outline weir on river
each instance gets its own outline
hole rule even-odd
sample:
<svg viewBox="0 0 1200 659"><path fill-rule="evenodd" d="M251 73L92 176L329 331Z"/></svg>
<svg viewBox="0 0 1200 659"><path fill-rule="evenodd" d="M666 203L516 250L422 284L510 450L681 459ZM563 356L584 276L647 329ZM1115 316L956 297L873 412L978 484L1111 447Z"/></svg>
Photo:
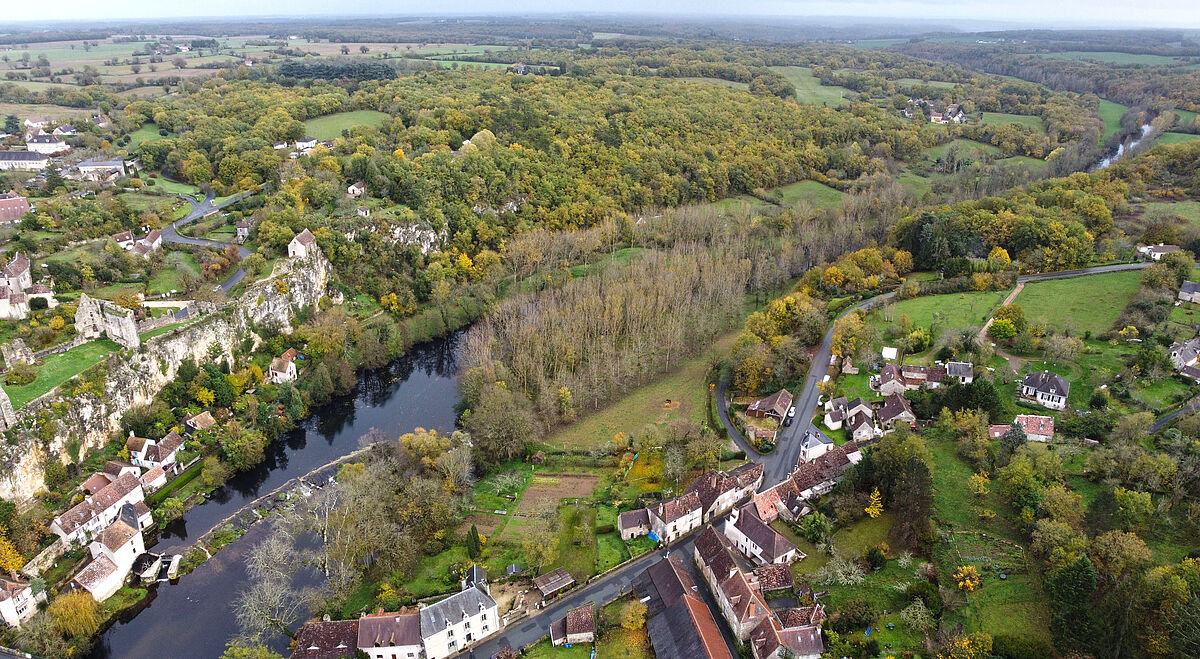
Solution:
<svg viewBox="0 0 1200 659"><path fill-rule="evenodd" d="M314 410L311 417L270 444L264 461L251 470L237 474L205 501L162 529L155 553L184 552L201 534L258 497L309 471L356 450L361 436L374 427L395 438L417 426L451 431L455 420L457 353L458 334L412 348L409 354L378 370L360 373L353 393ZM266 535L269 524L257 524L238 540L174 584L165 582L152 585L147 600L124 620L116 623L98 639L90 659L145 659L167 657L216 657L222 653L228 640L238 632L233 606L246 581L244 560L249 550ZM275 638L276 651L286 651L287 638ZM312 571L308 576L314 584L320 575Z"/></svg>

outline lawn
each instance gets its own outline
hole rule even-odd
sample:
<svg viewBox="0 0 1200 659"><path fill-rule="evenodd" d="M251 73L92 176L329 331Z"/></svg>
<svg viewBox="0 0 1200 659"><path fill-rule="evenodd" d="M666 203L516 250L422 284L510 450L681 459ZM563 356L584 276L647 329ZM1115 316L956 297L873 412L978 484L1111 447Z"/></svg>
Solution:
<svg viewBox="0 0 1200 659"><path fill-rule="evenodd" d="M930 80L927 81L915 78L902 78L891 81L898 85L911 86L925 86L942 89L946 89L954 87L956 83L946 81Z"/></svg>
<svg viewBox="0 0 1200 659"><path fill-rule="evenodd" d="M1175 109L1171 111L1179 118L1175 125L1184 125L1193 123L1199 115L1195 112L1179 109Z"/></svg>
<svg viewBox="0 0 1200 659"><path fill-rule="evenodd" d="M147 183L154 182L153 186L170 193L198 197L201 195L200 190L197 186L181 182L173 181L161 177L153 179L148 179Z"/></svg>
<svg viewBox="0 0 1200 659"><path fill-rule="evenodd" d="M185 273L197 277L201 272L192 254L180 251L168 251L163 268L150 279L149 288L153 291L164 292L172 290L183 291L184 287L182 280Z"/></svg>
<svg viewBox="0 0 1200 659"><path fill-rule="evenodd" d="M1007 124L1021 124L1029 127L1033 129L1038 133L1045 134L1045 128L1041 118L1037 116L1027 115L1019 115L1006 113L992 112L983 112L983 123L988 124L1006 125Z"/></svg>
<svg viewBox="0 0 1200 659"><path fill-rule="evenodd" d="M152 142L174 136L169 133L166 137L159 134L159 130L156 124L152 122L147 122L129 135L131 150L136 150L137 146L144 142Z"/></svg>
<svg viewBox="0 0 1200 659"><path fill-rule="evenodd" d="M1041 321L1060 330L1069 330L1076 334L1088 332L1098 335L1110 329L1139 287L1140 272L1126 271L1027 284L1014 302L1024 310L1026 318L1029 322ZM1096 295L1096 291L1103 291L1103 295Z"/></svg>
<svg viewBox="0 0 1200 659"><path fill-rule="evenodd" d="M12 114L24 119L35 116L48 116L57 121L72 117L90 116L90 110L63 106L46 104L0 103L0 116L7 116Z"/></svg>
<svg viewBox="0 0 1200 659"><path fill-rule="evenodd" d="M816 78L812 75L811 68L791 66L770 67L781 75L795 86L797 102L808 104L830 106L834 107L844 105L849 102L847 96L855 93L848 89L836 86L825 86Z"/></svg>
<svg viewBox="0 0 1200 659"><path fill-rule="evenodd" d="M736 335L732 333L720 338L706 353L684 361L679 368L647 385L633 389L608 407L584 416L577 422L559 430L546 439L545 444L557 448L581 448L610 445L618 432L636 433L648 423L665 423L678 419L688 419L703 424L706 416L706 403L705 376L712 360L711 355L726 355Z"/></svg>
<svg viewBox="0 0 1200 659"><path fill-rule="evenodd" d="M1127 106L1122 105L1114 102L1102 99L1099 103L1098 111L1099 115L1105 122L1105 130L1101 138L1101 141L1105 140L1115 133L1120 130L1120 120L1122 115L1128 110Z"/></svg>
<svg viewBox="0 0 1200 659"><path fill-rule="evenodd" d="M388 114L378 111L361 110L357 111L342 112L305 121L306 131L308 135L320 140L331 140L342 136L342 131L358 126L376 126L391 118Z"/></svg>
<svg viewBox="0 0 1200 659"><path fill-rule="evenodd" d="M1198 139L1200 139L1200 135L1171 132L1167 132L1160 135L1156 143L1160 145L1170 145L1183 143Z"/></svg>
<svg viewBox="0 0 1200 659"><path fill-rule="evenodd" d="M558 532L558 555L555 561L543 569L543 573L560 567L565 568L580 584L597 573L597 537L595 533L595 525L596 509L589 505L571 504L559 507Z"/></svg>
<svg viewBox="0 0 1200 659"><path fill-rule="evenodd" d="M935 338L943 328L957 328L967 326L982 326L991 312L1008 294L1004 291L990 291L986 292L957 293L919 297L886 305L869 315L870 321L882 331L886 324L897 319L903 314L907 314L912 321L915 327L928 327L938 326L938 331L933 333Z"/></svg>
<svg viewBox="0 0 1200 659"><path fill-rule="evenodd" d="M120 349L118 345L108 339L99 339L76 347L64 353L48 356L38 368L38 374L35 380L27 385L17 386L4 386L15 409L19 409L33 400L65 382L72 377L103 361L108 355Z"/></svg>

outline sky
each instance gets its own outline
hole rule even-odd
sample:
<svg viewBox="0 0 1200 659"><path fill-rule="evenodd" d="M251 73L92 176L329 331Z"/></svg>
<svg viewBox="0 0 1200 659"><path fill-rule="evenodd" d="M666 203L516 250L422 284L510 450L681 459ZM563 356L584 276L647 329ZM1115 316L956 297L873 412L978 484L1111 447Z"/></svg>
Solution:
<svg viewBox="0 0 1200 659"><path fill-rule="evenodd" d="M69 17L76 20L206 18L260 16L304 17L318 15L354 16L420 14L501 14L546 12L565 13L624 13L670 15L718 15L745 19L769 16L808 17L862 17L877 22L880 18L927 19L1011 24L1015 26L1054 27L1143 27L1200 28L1200 3L1196 0L1152 0L1146 3L1121 0L914 0L694 0L524 0L504 2L497 0L440 0L436 3L386 0L190 0L59 0L50 6L11 0L0 14L0 21L44 21Z"/></svg>

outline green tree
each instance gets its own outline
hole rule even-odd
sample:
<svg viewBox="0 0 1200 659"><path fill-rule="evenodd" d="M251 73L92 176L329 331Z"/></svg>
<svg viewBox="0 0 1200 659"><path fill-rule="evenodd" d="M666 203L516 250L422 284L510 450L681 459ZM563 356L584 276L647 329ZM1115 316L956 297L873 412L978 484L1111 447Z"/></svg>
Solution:
<svg viewBox="0 0 1200 659"><path fill-rule="evenodd" d="M1045 581L1046 592L1051 601L1049 608L1051 636L1060 652L1087 651L1096 638L1096 622L1092 616L1092 596L1097 584L1097 571L1088 557L1082 556L1051 575Z"/></svg>
<svg viewBox="0 0 1200 659"><path fill-rule="evenodd" d="M21 123L19 117L13 114L10 114L5 117L4 131L10 134L18 134L21 130Z"/></svg>
<svg viewBox="0 0 1200 659"><path fill-rule="evenodd" d="M272 651L264 645L247 645L236 641L230 642L220 659L284 659L281 655Z"/></svg>
<svg viewBox="0 0 1200 659"><path fill-rule="evenodd" d="M469 531L466 544L468 556L472 559L476 559L480 555L481 544L479 534L476 525L472 524Z"/></svg>
<svg viewBox="0 0 1200 659"><path fill-rule="evenodd" d="M992 338L998 341L1005 341L1013 339L1018 333L1011 320L1000 318L994 320L988 328L988 335Z"/></svg>

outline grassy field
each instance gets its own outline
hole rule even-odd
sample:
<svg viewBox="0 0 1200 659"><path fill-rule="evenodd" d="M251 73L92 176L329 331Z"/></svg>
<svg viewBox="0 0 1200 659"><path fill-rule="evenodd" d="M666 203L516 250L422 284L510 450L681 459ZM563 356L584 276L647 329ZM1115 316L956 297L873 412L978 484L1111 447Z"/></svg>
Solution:
<svg viewBox="0 0 1200 659"><path fill-rule="evenodd" d="M719 78L701 77L687 77L681 79L691 82L707 83L745 91L749 89L749 84L740 82L724 80Z"/></svg>
<svg viewBox="0 0 1200 659"><path fill-rule="evenodd" d="M1189 124L1194 122L1199 115L1195 112L1179 109L1171 110L1178 118L1177 124Z"/></svg>
<svg viewBox="0 0 1200 659"><path fill-rule="evenodd" d="M802 200L806 200L818 208L836 208L841 206L845 197L845 193L815 181L803 181L773 189L769 193L773 198L777 193L779 202L785 206L791 206Z"/></svg>
<svg viewBox="0 0 1200 659"><path fill-rule="evenodd" d="M580 420L556 432L547 438L545 443L553 447L568 448L580 448L610 444L617 432L635 433L648 423L662 423L685 418L704 424L706 395L704 380L711 361L711 355L726 355L731 348L735 334L731 333L721 338L704 354L684 361L677 370L658 379L654 382L632 390L610 406L585 416Z"/></svg>
<svg viewBox="0 0 1200 659"><path fill-rule="evenodd" d="M966 139L955 139L950 142L925 149L926 157L935 161L946 156L952 147L956 148L960 157L967 157L982 154L988 154L992 155L1000 153L1000 149L992 145Z"/></svg>
<svg viewBox="0 0 1200 659"><path fill-rule="evenodd" d="M1011 124L1020 124L1028 126L1041 134L1045 134L1045 128L1040 117L1029 115L1019 115L1006 113L992 112L983 112L983 123L1000 125Z"/></svg>
<svg viewBox="0 0 1200 659"><path fill-rule="evenodd" d="M1136 271L1127 271L1032 283L1026 285L1014 302L1023 308L1026 317L1030 322L1041 321L1060 330L1069 330L1076 334L1087 332L1097 335L1110 329L1121 312L1138 289L1140 273ZM1103 291L1104 295L1095 295L1095 291Z"/></svg>
<svg viewBox="0 0 1200 659"><path fill-rule="evenodd" d="M154 182L154 187L158 188L170 193L179 194L187 196L200 196L200 189L196 186L190 184L174 181L160 177L155 179L148 179Z"/></svg>
<svg viewBox="0 0 1200 659"><path fill-rule="evenodd" d="M192 254L180 251L167 252L166 261L163 268L149 280L150 289L161 292L173 290L182 291L184 287L181 279L185 273L198 277L201 272Z"/></svg>
<svg viewBox="0 0 1200 659"><path fill-rule="evenodd" d="M1153 211L1156 213L1167 213L1181 216L1190 222L1193 227L1200 227L1200 202L1194 201L1180 201L1178 202L1153 202L1144 204L1146 211Z"/></svg>
<svg viewBox="0 0 1200 659"><path fill-rule="evenodd" d="M987 291L989 292L959 293L927 296L901 301L888 305L870 315L870 321L882 330L887 323L896 320L903 314L907 314L915 327L931 327L936 324L941 329L983 325L991 311L1007 294L1003 291Z"/></svg>
<svg viewBox="0 0 1200 659"><path fill-rule="evenodd" d="M849 102L847 97L855 92L842 87L821 85L820 81L812 75L810 67L783 66L785 67L770 67L784 76L796 88L796 98L798 102L807 104L831 106L835 107L847 104Z"/></svg>
<svg viewBox="0 0 1200 659"><path fill-rule="evenodd" d="M1098 111L1099 115L1105 122L1105 130L1101 138L1101 141L1105 140L1120 129L1120 118L1128 108L1123 105L1102 99L1099 103Z"/></svg>
<svg viewBox="0 0 1200 659"><path fill-rule="evenodd" d="M1196 135L1183 133L1167 132L1160 135L1156 143L1162 145L1169 145L1189 142L1193 140L1200 139L1200 135Z"/></svg>
<svg viewBox="0 0 1200 659"><path fill-rule="evenodd" d="M1083 60L1088 59L1111 64L1120 65L1170 65L1179 64L1179 59L1172 57L1149 54L1135 54L1119 52L1110 52L1063 51L1065 52L1047 53L1038 54L1042 57L1057 59L1064 59Z"/></svg>
<svg viewBox="0 0 1200 659"><path fill-rule="evenodd" d="M99 339L76 347L64 353L48 356L38 368L38 374L34 382L21 386L5 386L5 390L8 394L15 409L19 409L34 399L42 395L76 375L99 363L110 354L120 349L118 345L108 339Z"/></svg>
<svg viewBox="0 0 1200 659"><path fill-rule="evenodd" d="M135 131L130 134L130 146L134 148L144 142L152 142L166 138L158 133L158 127L154 122L149 122L144 124ZM174 137L169 133L167 137Z"/></svg>
<svg viewBox="0 0 1200 659"><path fill-rule="evenodd" d="M367 110L342 112L305 121L306 131L309 136L322 140L331 140L341 136L343 131L358 126L378 125L390 118L386 113Z"/></svg>
<svg viewBox="0 0 1200 659"><path fill-rule="evenodd" d="M0 103L0 116L6 116L13 114L23 120L35 116L48 116L57 121L72 117L90 116L89 110L63 106L44 104L34 104Z"/></svg>

